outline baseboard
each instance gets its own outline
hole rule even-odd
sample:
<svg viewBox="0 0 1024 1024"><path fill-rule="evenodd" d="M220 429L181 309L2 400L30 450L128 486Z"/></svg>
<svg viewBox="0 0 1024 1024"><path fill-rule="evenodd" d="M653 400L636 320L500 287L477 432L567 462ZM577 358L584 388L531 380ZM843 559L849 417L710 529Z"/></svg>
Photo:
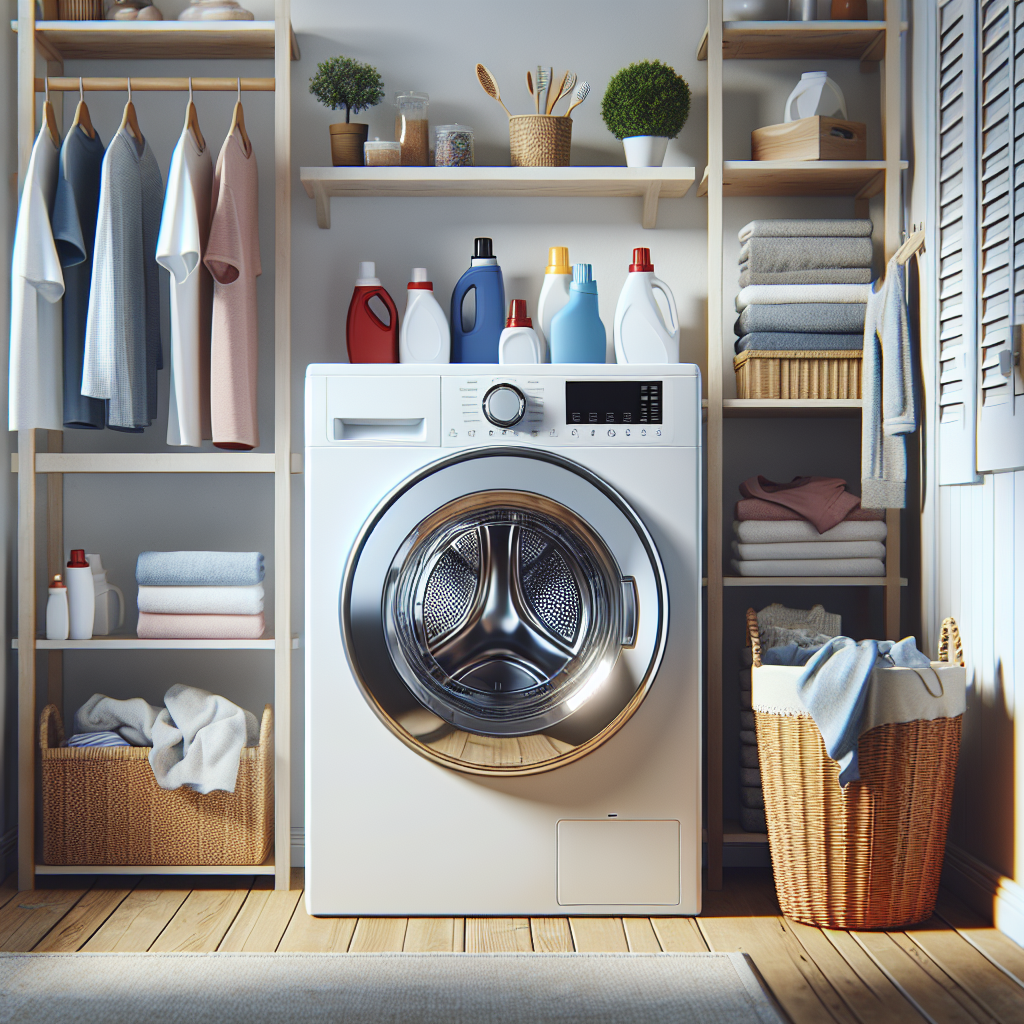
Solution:
<svg viewBox="0 0 1024 1024"><path fill-rule="evenodd" d="M961 848L948 844L942 876L942 884L978 912L994 923L997 928L1020 945L1024 945L1024 886L1000 873Z"/></svg>
<svg viewBox="0 0 1024 1024"><path fill-rule="evenodd" d="M293 826L291 829L291 865L294 867L304 867L305 840L304 826Z"/></svg>

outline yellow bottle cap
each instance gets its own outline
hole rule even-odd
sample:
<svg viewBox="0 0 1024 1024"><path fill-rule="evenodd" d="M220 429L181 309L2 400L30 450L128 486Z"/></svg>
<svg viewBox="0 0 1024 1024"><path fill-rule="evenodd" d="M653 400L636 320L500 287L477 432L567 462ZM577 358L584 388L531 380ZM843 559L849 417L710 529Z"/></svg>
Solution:
<svg viewBox="0 0 1024 1024"><path fill-rule="evenodd" d="M545 270L545 274L560 274L571 275L572 271L569 263L568 252L568 248L563 246L549 247L549 264Z"/></svg>

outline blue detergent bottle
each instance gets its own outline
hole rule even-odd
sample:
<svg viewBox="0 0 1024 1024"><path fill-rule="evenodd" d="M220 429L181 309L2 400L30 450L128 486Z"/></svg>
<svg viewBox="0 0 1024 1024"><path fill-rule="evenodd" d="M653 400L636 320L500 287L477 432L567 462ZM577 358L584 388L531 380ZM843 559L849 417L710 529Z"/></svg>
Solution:
<svg viewBox="0 0 1024 1024"><path fill-rule="evenodd" d="M606 330L599 316L597 286L592 277L592 266L588 264L575 264L568 302L553 318L551 322L549 345L551 363L606 363Z"/></svg>
<svg viewBox="0 0 1024 1024"><path fill-rule="evenodd" d="M505 327L505 304L502 272L493 254L491 238L475 238L474 255L470 267L457 282L451 298L451 363L499 363L499 339ZM463 317L463 302L471 289L475 290L475 315L472 328L467 330Z"/></svg>

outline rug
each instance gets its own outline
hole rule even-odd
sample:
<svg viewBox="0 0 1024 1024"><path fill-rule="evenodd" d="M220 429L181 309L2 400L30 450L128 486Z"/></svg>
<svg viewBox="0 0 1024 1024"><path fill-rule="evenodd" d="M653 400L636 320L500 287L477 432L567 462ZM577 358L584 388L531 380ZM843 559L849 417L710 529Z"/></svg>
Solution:
<svg viewBox="0 0 1024 1024"><path fill-rule="evenodd" d="M488 954L442 953L294 954L74 953L70 954L0 954L0 1020L14 1024L124 1024L129 1021L150 1024L355 1024L691 1024L778 1024L782 1020L763 990L743 953L579 954L504 953Z"/></svg>

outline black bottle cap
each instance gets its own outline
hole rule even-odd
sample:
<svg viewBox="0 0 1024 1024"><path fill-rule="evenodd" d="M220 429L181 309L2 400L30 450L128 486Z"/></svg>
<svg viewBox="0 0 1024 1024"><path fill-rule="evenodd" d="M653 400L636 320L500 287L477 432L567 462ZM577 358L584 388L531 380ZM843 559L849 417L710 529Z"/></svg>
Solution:
<svg viewBox="0 0 1024 1024"><path fill-rule="evenodd" d="M492 239L488 237L479 237L475 239L474 250L474 259L487 258L493 258L493 254Z"/></svg>

